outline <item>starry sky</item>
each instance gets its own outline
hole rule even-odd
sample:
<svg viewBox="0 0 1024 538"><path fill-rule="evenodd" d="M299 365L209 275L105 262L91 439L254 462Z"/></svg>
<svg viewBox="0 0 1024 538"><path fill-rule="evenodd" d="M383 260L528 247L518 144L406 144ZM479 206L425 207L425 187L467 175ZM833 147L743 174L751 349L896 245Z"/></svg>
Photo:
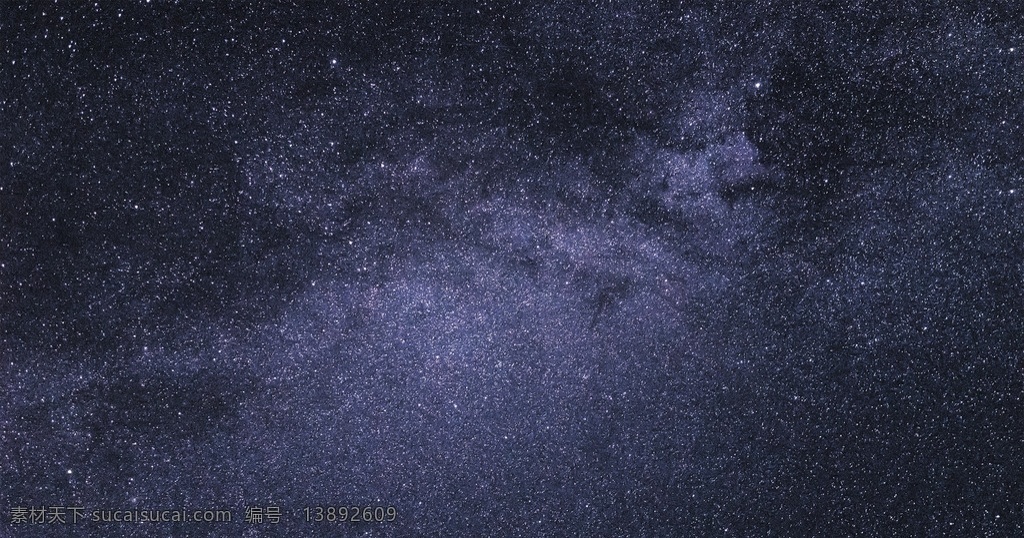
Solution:
<svg viewBox="0 0 1024 538"><path fill-rule="evenodd" d="M1020 536L1024 531L1024 17L1015 2L877 1L499 2L494 1L325 3L3 2L0 11L0 536ZM231 508L233 523L13 524L12 507L83 506L92 509ZM304 506L396 506L394 522L305 522ZM245 506L281 506L283 520L274 526L242 523Z"/></svg>

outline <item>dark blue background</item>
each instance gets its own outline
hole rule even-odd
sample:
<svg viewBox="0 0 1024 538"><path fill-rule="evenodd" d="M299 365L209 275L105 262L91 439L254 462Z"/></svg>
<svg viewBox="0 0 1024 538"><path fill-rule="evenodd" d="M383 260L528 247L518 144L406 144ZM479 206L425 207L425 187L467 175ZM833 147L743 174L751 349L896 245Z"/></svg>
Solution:
<svg viewBox="0 0 1024 538"><path fill-rule="evenodd" d="M723 2L355 3L348 5L127 3L3 4L0 10L0 492L4 536L211 536L242 535L513 536L1017 536L1023 532L1024 254L1022 250L1024 23L1014 2L762 2ZM10 508L47 505L104 509L233 508L231 525L11 526ZM303 506L396 505L398 522L346 527L301 522ZM286 517L277 529L240 524L244 506L282 506Z"/></svg>

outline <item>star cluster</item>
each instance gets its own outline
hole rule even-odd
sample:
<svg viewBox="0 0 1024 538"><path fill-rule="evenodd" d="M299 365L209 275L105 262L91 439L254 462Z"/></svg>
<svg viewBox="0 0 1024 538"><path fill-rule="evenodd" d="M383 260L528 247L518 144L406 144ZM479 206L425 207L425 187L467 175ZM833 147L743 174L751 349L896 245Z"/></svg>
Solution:
<svg viewBox="0 0 1024 538"><path fill-rule="evenodd" d="M1024 130L1024 25L1010 3L860 2L850 6L762 0L741 5L717 2L348 2L340 4L121 2L0 6L0 427L0 536L89 536L359 535L368 536L775 536L1018 535L1024 531L1024 413ZM229 508L232 523L18 524L10 510L30 506L85 506L91 509ZM304 506L395 506L395 522L306 522ZM245 506L281 506L280 524L242 522Z"/></svg>

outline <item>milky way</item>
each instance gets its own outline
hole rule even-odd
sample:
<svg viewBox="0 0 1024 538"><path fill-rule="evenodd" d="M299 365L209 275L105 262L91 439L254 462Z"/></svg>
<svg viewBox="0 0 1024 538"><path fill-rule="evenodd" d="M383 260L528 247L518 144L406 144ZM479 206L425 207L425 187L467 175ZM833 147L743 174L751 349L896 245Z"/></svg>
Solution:
<svg viewBox="0 0 1024 538"><path fill-rule="evenodd" d="M968 8L941 2L858 2L855 7L764 0L750 3L566 2L353 3L347 6L141 3L5 4L0 9L0 359L0 536L1015 536L1024 532L1024 130L1024 23L1011 2ZM21 523L16 508L77 507L95 510L231 509L232 523ZM395 507L394 522L306 522L310 507ZM279 523L244 521L246 507L280 507Z"/></svg>

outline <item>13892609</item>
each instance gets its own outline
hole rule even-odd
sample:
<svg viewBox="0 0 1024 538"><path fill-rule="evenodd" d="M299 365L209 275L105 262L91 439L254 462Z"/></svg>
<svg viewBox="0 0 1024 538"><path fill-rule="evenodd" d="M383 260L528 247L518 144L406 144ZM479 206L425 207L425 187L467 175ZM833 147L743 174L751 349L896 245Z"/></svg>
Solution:
<svg viewBox="0 0 1024 538"><path fill-rule="evenodd" d="M397 509L393 506L365 505L341 505L339 506L317 506L304 508L305 520L311 522L350 523L369 522L388 522L395 521L397 517Z"/></svg>

